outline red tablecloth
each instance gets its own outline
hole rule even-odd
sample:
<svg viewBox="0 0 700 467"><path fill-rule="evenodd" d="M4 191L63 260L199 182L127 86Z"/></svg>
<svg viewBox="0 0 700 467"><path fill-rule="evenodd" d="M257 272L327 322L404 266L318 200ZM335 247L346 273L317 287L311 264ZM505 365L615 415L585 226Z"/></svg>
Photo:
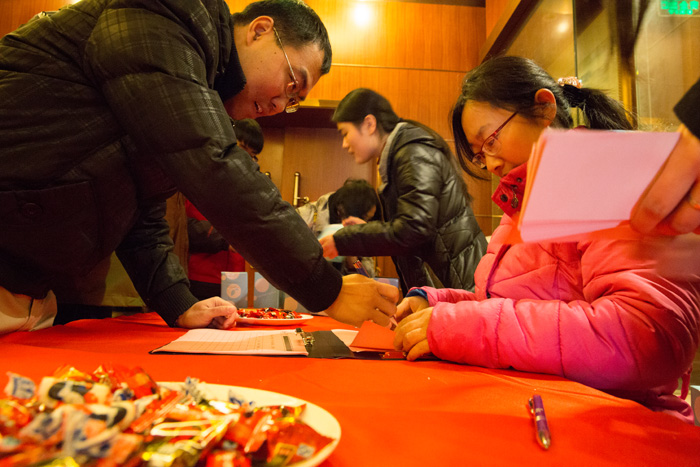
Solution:
<svg viewBox="0 0 700 467"><path fill-rule="evenodd" d="M63 364L69 364L89 372L104 362L143 367L158 381L180 381L189 375L206 382L257 388L286 394L318 404L339 420L343 432L338 447L322 466L399 466L514 465L645 465L700 466L700 428L690 426L668 415L654 412L636 404L558 377L502 370L492 370L437 361L412 362L402 361L332 360L297 357L258 357L240 356L148 354L154 349L182 335L186 330L169 328L153 313L101 320L83 320L35 332L21 332L0 337L0 370L11 371L39 380ZM536 443L533 425L525 403L535 391L543 397L552 436L552 447L546 452ZM307 330L348 328L328 318L316 317L303 327Z"/></svg>

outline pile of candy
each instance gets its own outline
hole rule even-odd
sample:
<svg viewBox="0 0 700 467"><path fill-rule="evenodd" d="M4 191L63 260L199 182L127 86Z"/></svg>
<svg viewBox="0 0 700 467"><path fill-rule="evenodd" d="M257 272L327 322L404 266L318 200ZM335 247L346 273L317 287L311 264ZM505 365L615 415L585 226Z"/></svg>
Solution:
<svg viewBox="0 0 700 467"><path fill-rule="evenodd" d="M230 393L227 400L209 400L203 394L198 380L189 378L175 390L158 385L142 368L131 369L103 365L92 373L85 373L68 366L59 368L52 377L44 377L38 387L30 379L8 372L9 380L5 390L6 397L0 400L0 466L89 466L102 467L125 466L179 467L202 466L210 467L283 466L311 458L334 440L318 433L299 418L305 406L292 407L276 406L255 407L254 402L243 401Z"/></svg>
<svg viewBox="0 0 700 467"><path fill-rule="evenodd" d="M297 319L302 318L302 315L293 311L274 308L259 308L257 309L241 309L237 310L238 315L243 318L270 319Z"/></svg>

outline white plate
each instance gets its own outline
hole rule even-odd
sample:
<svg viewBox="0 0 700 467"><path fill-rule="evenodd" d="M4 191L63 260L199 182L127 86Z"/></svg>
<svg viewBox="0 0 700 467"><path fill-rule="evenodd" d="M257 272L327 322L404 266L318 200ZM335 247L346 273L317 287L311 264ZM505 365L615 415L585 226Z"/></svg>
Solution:
<svg viewBox="0 0 700 467"><path fill-rule="evenodd" d="M337 445L341 436L340 424L329 412L314 404L291 396L269 391L243 387L204 383L199 383L199 387L207 398L227 401L231 390L236 398L255 403L255 406L272 406L276 405L295 406L306 404L306 408L302 413L300 419L322 435L332 438L334 440L307 460L288 465L292 467L311 467L319 465L333 452ZM170 389L180 389L184 383L170 382L159 382L158 384Z"/></svg>
<svg viewBox="0 0 700 467"><path fill-rule="evenodd" d="M236 322L241 324L262 325L294 325L303 323L311 320L314 316L307 314L300 314L302 318L284 319L276 319L254 318L249 318L237 317Z"/></svg>

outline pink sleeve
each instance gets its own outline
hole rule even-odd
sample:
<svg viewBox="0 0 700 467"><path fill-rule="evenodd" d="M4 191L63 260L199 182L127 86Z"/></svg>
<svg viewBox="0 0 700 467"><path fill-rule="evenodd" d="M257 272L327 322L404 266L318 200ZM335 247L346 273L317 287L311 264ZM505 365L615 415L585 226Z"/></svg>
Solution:
<svg viewBox="0 0 700 467"><path fill-rule="evenodd" d="M421 287L422 290L426 292L430 306L434 306L436 303L443 302L455 303L457 302L471 300L475 300L475 294L466 290L458 289L448 289L450 288L437 289L429 287Z"/></svg>
<svg viewBox="0 0 700 467"><path fill-rule="evenodd" d="M581 246L581 270L584 300L572 301L496 298L479 301L442 300L435 304L428 331L428 338L431 350L437 357L447 360L492 368L514 368L518 370L559 375L599 388L634 390L664 384L686 372L698 347L700 314L700 283L674 282L655 275L647 263L638 264L630 260L624 245L611 241ZM456 298L450 292L429 293L433 305L433 297Z"/></svg>

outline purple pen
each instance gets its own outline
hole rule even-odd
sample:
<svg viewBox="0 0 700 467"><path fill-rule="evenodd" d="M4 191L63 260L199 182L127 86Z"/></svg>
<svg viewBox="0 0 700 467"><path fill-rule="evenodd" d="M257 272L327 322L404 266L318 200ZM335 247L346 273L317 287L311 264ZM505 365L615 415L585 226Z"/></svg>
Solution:
<svg viewBox="0 0 700 467"><path fill-rule="evenodd" d="M360 260L356 260L353 264L357 272L358 273L367 277L370 277L368 273Z"/></svg>
<svg viewBox="0 0 700 467"><path fill-rule="evenodd" d="M551 437L545 413L541 396L537 395L533 395L533 397L529 399L529 403L530 411L533 416L536 430L537 440L541 447L545 449L549 449L551 442Z"/></svg>

